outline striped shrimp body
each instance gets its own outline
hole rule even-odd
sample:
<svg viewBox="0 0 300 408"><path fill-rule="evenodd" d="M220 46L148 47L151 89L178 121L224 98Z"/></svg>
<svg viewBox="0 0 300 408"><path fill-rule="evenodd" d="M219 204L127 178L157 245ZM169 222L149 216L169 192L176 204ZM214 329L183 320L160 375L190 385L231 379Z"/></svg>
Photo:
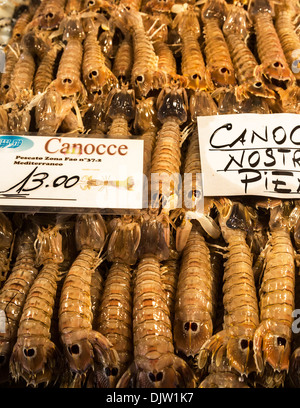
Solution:
<svg viewBox="0 0 300 408"><path fill-rule="evenodd" d="M200 24L196 10L193 7L178 14L173 21L173 28L177 27L178 32L181 38L182 44L181 52L182 56L181 69L183 77L187 79L187 87L194 90L212 88L213 86L208 75L209 73L206 69L202 52L199 43L199 39L201 32Z"/></svg>
<svg viewBox="0 0 300 408"><path fill-rule="evenodd" d="M176 247L182 254L176 294L174 328L174 338L175 348L188 357L197 355L205 341L211 337L213 332L213 322L216 308L217 296L217 285L220 279L214 273L210 259L210 251L206 242L203 231L198 224L202 225L214 238L218 238L220 232L218 227L210 216L199 209L199 202L203 201L202 188L199 180L195 179L183 187L190 202L189 211L184 212L184 219L176 233ZM200 173L201 169L197 128L190 137L184 164L184 174L194 176ZM189 217L197 219L197 225L192 222ZM189 204L185 198L184 205Z"/></svg>
<svg viewBox="0 0 300 408"><path fill-rule="evenodd" d="M104 283L103 272L99 269L101 268L97 268L92 275L91 282L91 308L93 316L93 329L95 329L99 312L99 306L103 295Z"/></svg>
<svg viewBox="0 0 300 408"><path fill-rule="evenodd" d="M123 85L120 89L116 88L112 90L108 96L107 103L108 107L107 112L107 117L112 120L107 136L110 138L129 138L131 135L129 128L129 122L134 119L135 109L135 101L134 92L132 89L128 89L128 85Z"/></svg>
<svg viewBox="0 0 300 408"><path fill-rule="evenodd" d="M99 312L98 325L97 330L105 336L112 344L119 356L119 362L117 366L103 366L102 370L96 374L98 384L102 387L115 387L119 379L128 367L132 360L133 356L132 321L132 274L131 265L135 264L137 259L136 251L140 242L141 235L140 226L136 220L130 215L124 215L117 221L109 241L108 248L108 260L113 262L106 279L103 296Z"/></svg>
<svg viewBox="0 0 300 408"><path fill-rule="evenodd" d="M161 277L164 291L166 295L166 300L170 313L170 319L173 326L175 311L175 302L179 271L180 270L179 255L178 251L174 251L172 257L165 261L161 262Z"/></svg>
<svg viewBox="0 0 300 408"><path fill-rule="evenodd" d="M10 220L5 214L1 212L0 215L0 282L6 280L10 265L10 254L14 235L12 225Z"/></svg>
<svg viewBox="0 0 300 408"><path fill-rule="evenodd" d="M115 76L118 80L120 84L130 83L131 73L132 68L133 64L133 47L131 38L128 36L123 39L123 40L117 50L113 64L112 71Z"/></svg>
<svg viewBox="0 0 300 408"><path fill-rule="evenodd" d="M208 247L202 234L194 227L190 232L182 254L180 270L176 295L174 326L174 337L175 349L188 357L197 355L205 341L211 337L213 332L213 321L215 309L216 295L216 289L213 284L217 281L213 275L210 260L210 253Z"/></svg>
<svg viewBox="0 0 300 408"><path fill-rule="evenodd" d="M252 0L249 6L249 14L253 22L256 36L257 48L258 54L261 64L261 72L274 88L285 88L291 85L295 82L295 78L286 59L279 39L273 23L272 13L272 9L268 0Z"/></svg>
<svg viewBox="0 0 300 408"><path fill-rule="evenodd" d="M5 71L1 76L1 96L5 97L6 94L10 88L11 82L11 76L15 66L20 56L20 49L19 44L15 42L15 43L8 44L5 49L5 55L6 59L5 64Z"/></svg>
<svg viewBox="0 0 300 408"><path fill-rule="evenodd" d="M33 94L32 87L36 67L34 58L32 54L27 50L29 49L24 48L13 70L11 77L11 81L10 88L6 95L6 102L15 102L19 104L25 104L29 102Z"/></svg>
<svg viewBox="0 0 300 408"><path fill-rule="evenodd" d="M144 141L144 153L143 174L147 176L148 180L150 180L151 163L152 157L153 152L156 141L156 137L158 129L159 124L157 118L157 113L155 105L156 100L153 96L148 98L137 101L134 123L134 127L137 132L141 131L142 132L138 139Z"/></svg>
<svg viewBox="0 0 300 408"><path fill-rule="evenodd" d="M37 263L43 266L30 289L26 299L19 325L16 344L14 346L10 360L10 371L13 378L18 381L20 377L24 379L27 385L31 385L35 387L42 383L48 384L56 381L60 373L61 365L61 359L57 347L51 340L51 323L54 307L59 276L59 264L64 261L62 250L62 237L57 226L39 230L35 244L37 253Z"/></svg>
<svg viewBox="0 0 300 408"><path fill-rule="evenodd" d="M294 24L293 22L295 18L299 13L299 5L296 5L296 2L284 0L282 4L276 5L275 12L276 10L275 21L275 28L287 61L293 72L296 79L299 80L300 78L299 62L300 39L295 30Z"/></svg>
<svg viewBox="0 0 300 408"><path fill-rule="evenodd" d="M171 83L176 82L183 86L185 83L184 79L181 75L177 74L177 63L173 51L168 43L169 28L172 24L172 21L169 16L163 13L154 13L143 16L143 23L148 35L151 39L153 43L154 50L158 58L158 72L156 76L155 74L154 88L161 88L166 86L170 86Z"/></svg>
<svg viewBox="0 0 300 408"><path fill-rule="evenodd" d="M215 86L228 86L235 85L236 81L235 79L234 68L231 59L227 44L223 35L222 28L227 12L227 5L224 0L209 0L204 6L202 10L202 20L204 24L205 53L207 66L211 79Z"/></svg>
<svg viewBox="0 0 300 408"><path fill-rule="evenodd" d="M138 253L140 258L135 272L133 302L133 330L134 352L134 361L125 372L117 384L118 388L128 387L129 385L140 388L173 388L183 386L188 388L195 387L195 379L192 371L185 361L175 355L174 351L171 321L165 293L163 288L161 276L160 261L166 259L169 251L164 238L164 230L162 225L150 216L150 220L145 220L142 224L142 234Z"/></svg>
<svg viewBox="0 0 300 408"><path fill-rule="evenodd" d="M23 308L28 292L38 273L38 270L35 263L35 255L34 244L37 233L37 227L28 220L22 226L21 230L17 231L16 236L16 240L14 249L15 253L15 261L10 273L1 290L0 295L0 309L4 311L6 320L4 333L0 333L0 381L7 381L9 372L9 361L12 350L17 338L17 332Z"/></svg>
<svg viewBox="0 0 300 408"><path fill-rule="evenodd" d="M223 31L226 39L231 56L239 86L236 87L235 92L238 101L248 97L249 97L249 93L260 97L269 98L275 98L275 93L267 87L257 61L251 50L247 46L246 42L249 30L248 29L247 19L248 19L246 10L239 5L236 5L231 8L223 27Z"/></svg>
<svg viewBox="0 0 300 408"><path fill-rule="evenodd" d="M86 90L84 86L81 81L81 72L83 53L83 49L82 40L78 38L71 38L67 43L63 51L59 64L56 78L50 85L50 87L55 89L62 97L67 97L76 96L80 102L84 102L86 98Z"/></svg>
<svg viewBox="0 0 300 408"><path fill-rule="evenodd" d="M251 222L250 216L246 211L245 207L238 203L234 203L227 199L220 199L216 204L219 211L219 222L223 237L228 246L223 281L223 300L225 312L223 330L215 334L203 345L198 357L198 364L199 368L203 368L206 364L208 355L210 355L212 367L217 367L226 360L230 369L238 373L239 376L248 376L249 373L256 371L253 349L253 337L256 329L259 323L259 317L257 297L252 267L252 254L246 242L247 230Z"/></svg>
<svg viewBox="0 0 300 408"><path fill-rule="evenodd" d="M82 69L83 80L87 90L89 94L100 93L105 93L109 92L112 88L116 86L118 82L116 77L106 65L106 59L101 49L100 44L98 40L98 29L93 29L88 32L84 41L84 49Z"/></svg>
<svg viewBox="0 0 300 408"><path fill-rule="evenodd" d="M158 57L158 69L160 73L160 77L158 80L158 87L169 86L174 82L178 82L179 84L183 83L183 79L177 74L177 67L175 58L172 51L167 43L160 41L154 42L154 48L156 53Z"/></svg>
<svg viewBox="0 0 300 408"><path fill-rule="evenodd" d="M293 313L294 320L292 328L293 333L292 336L292 347L290 359L288 375L287 379L288 385L294 388L299 388L300 384L300 368L299 370L300 362L300 333L298 329L298 311L300 307L300 285L299 262L300 238L300 201L295 199L295 206L291 213L289 218L292 229L292 236L294 240L294 244L297 252L296 258L295 291L295 313Z"/></svg>
<svg viewBox="0 0 300 408"><path fill-rule="evenodd" d="M153 152L151 170L152 178L154 173L158 174L161 179L165 177L169 180L170 177L174 177L174 181L173 194L178 195L178 181L177 177L180 173L181 157L181 134L180 125L187 120L187 98L184 90L180 89L167 89L162 90L157 100L158 110L158 119L162 124L162 126L158 133L155 147ZM161 194L163 194L160 188L155 190Z"/></svg>
<svg viewBox="0 0 300 408"><path fill-rule="evenodd" d="M27 9L20 15L15 24L13 29L12 34L10 41L11 42L17 41L20 42L23 36L27 26L31 20L33 16L33 11L29 9Z"/></svg>
<svg viewBox="0 0 300 408"><path fill-rule="evenodd" d="M4 109L1 105L0 110L0 126L2 130L4 132L8 130L8 115L6 109Z"/></svg>
<svg viewBox="0 0 300 408"><path fill-rule="evenodd" d="M209 216L210 208L209 200L203 199L202 182L200 176L201 168L198 133L197 127L193 128L189 137L187 149L185 156L183 170L184 175L183 188L184 186L183 205L184 209L181 224L177 227L176 234L176 247L178 251L182 251L187 241L190 232L193 226L193 220L197 220L207 234L215 239L219 237L220 233L219 228L213 219ZM198 116L204 116L215 115L218 113L218 109L210 93L206 91L202 91L196 90L190 97L189 103L192 122L196 122Z"/></svg>
<svg viewBox="0 0 300 408"><path fill-rule="evenodd" d="M96 213L77 216L75 231L77 245L80 252L69 270L64 282L61 295L59 313L59 329L62 343L70 372L74 374L74 378L83 379L86 374L94 369L94 359L100 365L118 364L118 357L114 349L112 349L111 344L102 334L92 329L93 315L91 305L91 282L93 273L101 261L99 257L105 243L106 231L106 226L102 217Z"/></svg>
<svg viewBox="0 0 300 408"><path fill-rule="evenodd" d="M289 361L291 350L291 344L294 303L295 289L295 251L291 241L288 216L289 209L285 204L272 206L272 202L270 206L270 219L269 223L270 231L270 237L265 249L265 256L263 276L259 292L260 306L260 323L255 332L253 341L255 360L259 375L264 375L264 371L268 371L268 365L273 372L281 377L281 382L284 381L285 375L289 368Z"/></svg>
<svg viewBox="0 0 300 408"><path fill-rule="evenodd" d="M226 41L222 31L222 27L227 14L227 5L224 0L208 0L205 4L202 10L202 19L204 26L205 52L207 67L211 79L215 86L232 86L236 84L234 69Z"/></svg>
<svg viewBox="0 0 300 408"><path fill-rule="evenodd" d="M59 43L54 43L50 50L45 55L41 61L36 71L33 83L34 89L34 94L43 93L54 79L54 69L55 65L58 55L59 51L62 49L62 45Z"/></svg>
<svg viewBox="0 0 300 408"><path fill-rule="evenodd" d="M102 366L100 370L96 370L96 378L95 382L97 388L114 388L117 382L129 365L132 359L132 329L131 325L132 309L132 301L131 288L132 272L130 267L126 263L114 262L109 271L105 283L102 302L100 308L97 330L109 340L117 352L119 357L119 362L116 364L106 364Z"/></svg>
<svg viewBox="0 0 300 408"><path fill-rule="evenodd" d="M150 90L154 88L155 79L158 72L158 59L151 41L145 30L142 17L139 13L133 10L125 10L124 14L129 28L132 35L133 42L134 60L131 75L131 84L133 88L139 96L147 96Z"/></svg>

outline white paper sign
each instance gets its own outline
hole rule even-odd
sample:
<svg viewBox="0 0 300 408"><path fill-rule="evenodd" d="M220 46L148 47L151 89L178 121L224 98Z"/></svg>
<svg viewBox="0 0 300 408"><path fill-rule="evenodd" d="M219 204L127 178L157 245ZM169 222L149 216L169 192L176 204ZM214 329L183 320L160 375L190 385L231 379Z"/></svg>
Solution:
<svg viewBox="0 0 300 408"><path fill-rule="evenodd" d="M1 135L0 140L0 205L6 206L33 207L85 208L142 209L143 197L143 141L123 139L110 139L63 137L59 135L50 137L40 136L19 136Z"/></svg>
<svg viewBox="0 0 300 408"><path fill-rule="evenodd" d="M300 115L294 114L241 114L237 115L222 115L201 117L197 118L203 180L204 196L257 195L282 198L300 198Z"/></svg>

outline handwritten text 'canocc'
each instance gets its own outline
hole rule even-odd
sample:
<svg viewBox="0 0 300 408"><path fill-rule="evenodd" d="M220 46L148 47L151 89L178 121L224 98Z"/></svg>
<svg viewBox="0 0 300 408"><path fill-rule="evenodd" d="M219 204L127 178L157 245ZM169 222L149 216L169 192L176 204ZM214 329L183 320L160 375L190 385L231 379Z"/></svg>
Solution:
<svg viewBox="0 0 300 408"><path fill-rule="evenodd" d="M202 169L204 177L203 181L204 195L208 196L223 195L256 195L292 198L300 198L300 116L295 114L273 114L269 115L257 114L241 114L239 115L224 115L204 117L198 117L198 124Z"/></svg>

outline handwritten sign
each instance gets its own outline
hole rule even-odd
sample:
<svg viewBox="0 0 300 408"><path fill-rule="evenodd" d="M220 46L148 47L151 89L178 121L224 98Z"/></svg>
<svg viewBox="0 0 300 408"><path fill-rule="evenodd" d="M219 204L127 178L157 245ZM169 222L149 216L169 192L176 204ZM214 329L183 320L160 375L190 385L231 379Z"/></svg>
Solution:
<svg viewBox="0 0 300 408"><path fill-rule="evenodd" d="M120 209L141 209L143 204L143 141L135 140L83 138L54 136L50 137L42 136L28 136L0 135L0 169L2 176L0 180L0 205L8 207L21 207L36 208L47 207L48 211L60 209L64 211L71 211L75 208Z"/></svg>
<svg viewBox="0 0 300 408"><path fill-rule="evenodd" d="M237 115L227 115L197 117L203 181L204 196L257 195L282 198L300 198L300 116L296 114L241 114Z"/></svg>

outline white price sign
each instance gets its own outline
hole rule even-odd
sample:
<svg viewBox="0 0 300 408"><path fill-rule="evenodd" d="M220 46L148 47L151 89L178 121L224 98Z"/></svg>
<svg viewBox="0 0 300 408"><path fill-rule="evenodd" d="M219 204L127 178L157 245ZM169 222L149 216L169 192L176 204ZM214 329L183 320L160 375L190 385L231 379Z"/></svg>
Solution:
<svg viewBox="0 0 300 408"><path fill-rule="evenodd" d="M1 135L0 140L0 164L2 176L0 180L0 205L7 206L32 207L85 208L141 209L143 201L143 141L122 139L75 138L56 136L49 137L41 136L21 136Z"/></svg>
<svg viewBox="0 0 300 408"><path fill-rule="evenodd" d="M197 118L203 180L203 188L205 196L257 195L282 198L300 198L300 116L296 114L282 114L247 114L207 116Z"/></svg>

